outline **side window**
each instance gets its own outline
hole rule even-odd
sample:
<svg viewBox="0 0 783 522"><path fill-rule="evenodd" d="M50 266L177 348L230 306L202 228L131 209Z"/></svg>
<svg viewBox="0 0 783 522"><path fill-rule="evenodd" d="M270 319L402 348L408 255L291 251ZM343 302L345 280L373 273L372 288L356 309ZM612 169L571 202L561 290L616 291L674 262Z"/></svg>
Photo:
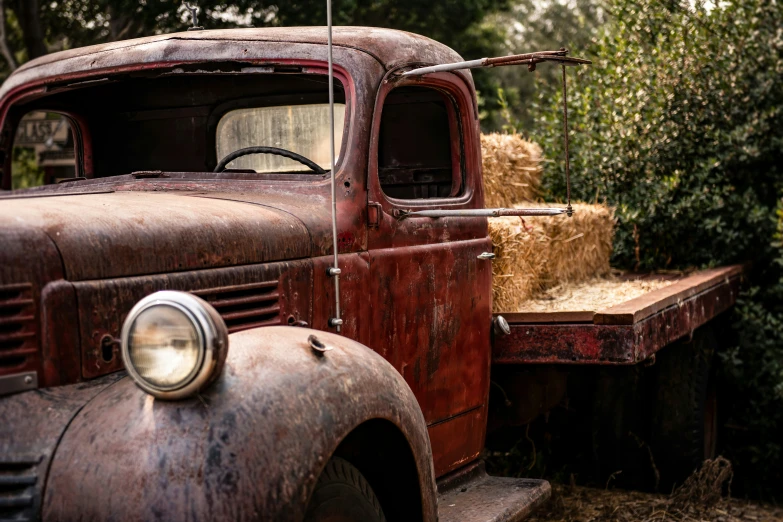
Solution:
<svg viewBox="0 0 783 522"><path fill-rule="evenodd" d="M401 199L422 199L455 197L461 195L463 188L460 141L456 108L450 98L435 89L420 87L401 87L391 91L385 99L381 116L378 152L378 173L381 189L389 197Z"/></svg>
<svg viewBox="0 0 783 522"><path fill-rule="evenodd" d="M68 118L60 114L35 111L28 113L21 119L16 132L12 152L12 189L16 190L55 183L76 176L74 138Z"/></svg>

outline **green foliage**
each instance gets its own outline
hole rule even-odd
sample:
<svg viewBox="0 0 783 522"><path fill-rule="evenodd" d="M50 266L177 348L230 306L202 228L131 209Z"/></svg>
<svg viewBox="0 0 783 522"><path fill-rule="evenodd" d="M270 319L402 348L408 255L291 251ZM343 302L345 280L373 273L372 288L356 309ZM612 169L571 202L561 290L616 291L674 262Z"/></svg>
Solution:
<svg viewBox="0 0 783 522"><path fill-rule="evenodd" d="M769 288L753 287L745 293L738 302L732 318L738 341L728 350L721 353L724 388L723 402L728 408L725 424L723 447L725 456L732 461L736 474L735 491L756 497L779 501L781 493L779 489L783 476L783 324L779 303L783 302L783 287L776 285Z"/></svg>
<svg viewBox="0 0 783 522"><path fill-rule="evenodd" d="M543 2L532 0L516 0L510 9L491 14L484 22L502 33L504 37L501 50L504 55L543 50L554 50L565 47L571 50L572 56L581 56L591 43L605 18L601 0L575 0L567 2ZM504 113L500 107L492 107L482 120L482 127L488 130L496 130L513 121L518 131L527 136L534 127L536 111L531 102L538 91L550 95L560 88L560 69L552 64L541 64L532 74L523 66L503 67L491 69L486 72L504 91L510 112Z"/></svg>
<svg viewBox="0 0 783 522"><path fill-rule="evenodd" d="M498 99L499 115L503 122L501 129L506 133L512 133L522 126L521 122L514 116L513 112L512 105L507 98L506 91L501 87L497 88Z"/></svg>
<svg viewBox="0 0 783 522"><path fill-rule="evenodd" d="M12 170L12 187L15 189L21 189L39 186L43 184L44 170L38 166L35 150L31 148L13 147Z"/></svg>
<svg viewBox="0 0 783 522"><path fill-rule="evenodd" d="M453 48L468 59L495 54L503 43L503 35L496 25L482 22L490 14L506 8L508 0L456 0L425 2L417 0L386 0L367 2L356 0L333 0L333 20L335 25L372 26L400 29L428 36ZM186 30L191 24L190 15L181 0L56 0L44 2L40 0L39 14L47 49L52 51L138 37ZM200 0L191 3L199 6L198 23L206 29L245 27L315 25L326 25L326 2L322 0L307 0L270 3L257 0ZM26 58L23 42L24 27L19 24L12 8L7 10L8 43L12 50L18 50L22 63ZM498 80L480 70L475 77L477 88L484 92L495 92ZM8 73L0 68L0 75ZM489 111L495 107L491 102Z"/></svg>
<svg viewBox="0 0 783 522"><path fill-rule="evenodd" d="M610 12L614 21L593 51L594 67L582 67L577 75L571 74L569 104L573 192L581 200L603 195L618 208L619 225L614 262L625 267L654 268L727 263L752 258L768 258L775 226L774 211L783 178L781 156L783 140L783 40L778 30L783 18L780 5L763 0L730 5L709 11L699 4L694 10L646 0L617 0ZM541 142L548 157L556 161L550 165L546 183L551 194L564 195L561 96L546 92L541 98Z"/></svg>
<svg viewBox="0 0 783 522"><path fill-rule="evenodd" d="M736 465L735 490L757 495L776 494L783 467L783 342L780 236L783 232L778 204L783 188L783 34L783 6L776 0L725 1L714 6L673 1L611 0L606 28L586 57L594 59L594 66L569 71L569 114L573 191L576 200L604 200L617 208L618 224L613 261L616 266L634 269L680 268L752 261L751 289L745 292L732 315L733 338L723 356L721 389L726 394L724 450ZM565 192L562 127L562 96L541 91L538 107L540 113L538 138L550 160L544 184L551 199L563 199Z"/></svg>
<svg viewBox="0 0 783 522"><path fill-rule="evenodd" d="M160 0L141 2L133 0L56 0L40 8L42 21L47 30L48 43L52 45L66 37L72 47L105 41L138 37L151 34L185 30L190 24L190 16L181 0ZM505 6L505 0L451 0L447 2L421 2L416 0L365 2L354 0L334 0L333 5L333 18L335 25L361 25L396 28L427 35L449 45L461 47L462 52L486 51L486 40L493 33L477 25L487 14ZM326 2L309 0L271 3L254 0L201 0L193 3L199 7L199 24L207 29L226 27L320 25L326 24Z"/></svg>

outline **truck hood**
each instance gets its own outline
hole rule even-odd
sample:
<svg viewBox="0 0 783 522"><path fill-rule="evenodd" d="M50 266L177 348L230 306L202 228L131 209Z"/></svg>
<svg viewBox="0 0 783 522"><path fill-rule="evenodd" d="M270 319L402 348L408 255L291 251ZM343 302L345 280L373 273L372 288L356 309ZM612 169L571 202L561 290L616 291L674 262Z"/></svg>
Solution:
<svg viewBox="0 0 783 522"><path fill-rule="evenodd" d="M13 241L5 242L2 246L7 258L15 248L21 254L30 250L28 243L39 242L45 234L54 244L61 255L65 279L75 281L142 275L267 262L310 257L312 250L310 235L302 221L287 212L265 205L260 201L256 204L191 196L198 194L178 192L107 192L86 194L53 194L45 196L12 198L0 201L0 229L6 232L17 230ZM11 274L4 274L0 266L0 280L17 279ZM35 263L35 259L20 259L21 265Z"/></svg>

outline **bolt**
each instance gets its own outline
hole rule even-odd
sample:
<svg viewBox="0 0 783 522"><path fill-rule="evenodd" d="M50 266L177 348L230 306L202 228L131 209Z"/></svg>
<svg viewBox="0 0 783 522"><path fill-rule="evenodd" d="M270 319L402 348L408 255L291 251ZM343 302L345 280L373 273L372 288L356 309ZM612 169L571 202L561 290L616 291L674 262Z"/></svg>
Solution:
<svg viewBox="0 0 783 522"><path fill-rule="evenodd" d="M494 318L493 323L493 330L496 335L508 335L511 333L509 324L503 316L498 315Z"/></svg>

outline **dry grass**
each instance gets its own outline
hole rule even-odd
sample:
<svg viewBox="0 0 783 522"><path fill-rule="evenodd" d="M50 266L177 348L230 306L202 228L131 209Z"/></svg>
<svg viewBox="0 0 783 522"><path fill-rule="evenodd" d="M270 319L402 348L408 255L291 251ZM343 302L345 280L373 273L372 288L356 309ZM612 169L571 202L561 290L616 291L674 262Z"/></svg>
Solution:
<svg viewBox="0 0 783 522"><path fill-rule="evenodd" d="M493 295L495 311L519 311L525 302L538 293L560 284L581 282L608 274L614 228L613 210L602 205L574 204L574 217L532 217L521 220L515 217L490 219L490 233L497 258L493 264ZM486 208L533 206L542 205L530 202L538 197L541 175L541 149L537 144L525 141L519 135L499 134L481 135L485 197Z"/></svg>
<svg viewBox="0 0 783 522"><path fill-rule="evenodd" d="M515 217L491 218L489 227L496 259L493 263L493 298L495 311L510 312L520 311L527 300L546 289L565 283L578 283L608 274L614 228L613 210L607 206L576 203L573 217L530 217L523 220Z"/></svg>
<svg viewBox="0 0 783 522"><path fill-rule="evenodd" d="M610 275L604 278L595 278L579 283L563 283L542 292L525 301L517 311L522 312L588 311L599 311L630 300L652 291L670 285L673 280L651 279L622 280L614 276Z"/></svg>
<svg viewBox="0 0 783 522"><path fill-rule="evenodd" d="M530 518L531 522L745 522L764 522L783 521L783 509L772 506L768 506L722 497L723 490L730 484L732 474L731 465L726 459L719 457L714 460L705 462L702 468L669 496L618 490L604 490L572 486L554 485L552 498L549 503Z"/></svg>
<svg viewBox="0 0 783 522"><path fill-rule="evenodd" d="M525 141L519 135L491 133L481 135L483 175L486 208L494 208L509 207L522 202L535 200L538 195L541 177L541 148L537 144Z"/></svg>

